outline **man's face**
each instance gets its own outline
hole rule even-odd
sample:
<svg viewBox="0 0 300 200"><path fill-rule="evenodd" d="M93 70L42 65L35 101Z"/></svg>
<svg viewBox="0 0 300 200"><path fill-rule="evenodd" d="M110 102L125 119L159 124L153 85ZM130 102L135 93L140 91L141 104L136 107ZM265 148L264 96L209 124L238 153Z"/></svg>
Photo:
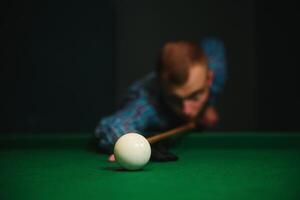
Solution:
<svg viewBox="0 0 300 200"><path fill-rule="evenodd" d="M165 85L163 86L165 101L175 113L187 120L192 120L196 118L198 114L202 109L208 99L209 95L209 89L212 83L212 78L213 74L207 67L201 66L197 65L193 66L189 69L189 74L188 79L185 84L181 86L177 86Z"/></svg>

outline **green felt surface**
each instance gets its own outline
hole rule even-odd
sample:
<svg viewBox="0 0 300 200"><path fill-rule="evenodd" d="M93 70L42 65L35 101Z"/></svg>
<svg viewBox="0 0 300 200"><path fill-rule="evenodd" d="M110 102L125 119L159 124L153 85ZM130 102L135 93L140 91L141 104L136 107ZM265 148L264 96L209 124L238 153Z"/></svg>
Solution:
<svg viewBox="0 0 300 200"><path fill-rule="evenodd" d="M180 157L179 161L170 163L150 163L141 171L130 172L119 170L117 163L108 163L104 155L88 150L87 146L89 139L88 134L77 134L73 135L61 134L51 135L47 134L33 135L13 135L1 136L0 141L0 200L13 199L27 200L32 199L127 199L135 200L160 199L207 199L212 200L231 199L256 200L260 199L283 200L300 199L300 134L274 133L190 133L173 151Z"/></svg>

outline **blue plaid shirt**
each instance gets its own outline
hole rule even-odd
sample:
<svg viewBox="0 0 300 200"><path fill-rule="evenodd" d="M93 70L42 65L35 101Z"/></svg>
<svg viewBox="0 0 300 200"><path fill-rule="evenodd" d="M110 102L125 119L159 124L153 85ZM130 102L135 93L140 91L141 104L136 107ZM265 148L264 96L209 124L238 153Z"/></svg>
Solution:
<svg viewBox="0 0 300 200"><path fill-rule="evenodd" d="M129 132L138 132L146 137L150 135L155 131L159 131L169 129L182 123L167 107L161 99L161 92L157 80L156 74L152 72L142 79L135 82L130 86L126 97L123 104L114 114L101 119L95 131L96 137L99 137L99 147L111 153L115 143L119 137ZM226 78L226 66L225 51L223 43L219 40L215 38L207 38L201 41L201 45L208 59L209 68L214 71L214 80L211 89L211 94L209 98L209 103L213 105L216 101L216 96L223 89Z"/></svg>

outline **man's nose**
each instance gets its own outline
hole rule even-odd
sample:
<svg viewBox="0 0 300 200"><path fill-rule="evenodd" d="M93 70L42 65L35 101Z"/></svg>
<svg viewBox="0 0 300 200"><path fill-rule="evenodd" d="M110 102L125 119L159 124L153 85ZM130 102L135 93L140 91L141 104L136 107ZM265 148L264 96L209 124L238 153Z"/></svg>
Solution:
<svg viewBox="0 0 300 200"><path fill-rule="evenodd" d="M193 109L192 102L191 102L188 100L184 100L182 106L183 106L182 109L183 109L182 111L184 115L189 116L194 112Z"/></svg>

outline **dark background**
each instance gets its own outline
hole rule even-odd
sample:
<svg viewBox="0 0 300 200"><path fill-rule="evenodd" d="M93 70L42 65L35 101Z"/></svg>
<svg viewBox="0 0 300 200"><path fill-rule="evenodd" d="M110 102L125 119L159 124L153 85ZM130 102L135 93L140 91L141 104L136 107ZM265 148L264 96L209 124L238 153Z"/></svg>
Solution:
<svg viewBox="0 0 300 200"><path fill-rule="evenodd" d="M235 0L222 1L218 0L192 1L168 0L164 1L154 0L139 1L111 0L93 1L47 0L15 1L1 2L1 34L0 43L1 47L0 76L0 132L92 132L101 116L107 115L113 111L130 83L151 71L154 67L158 50L165 41L173 39L190 39L199 41L206 36L216 36L223 40L227 51L228 67L228 81L224 91L218 102L221 118L219 125L212 130L233 131L299 131L298 120L300 104L297 96L299 83L297 70L298 66L299 38L298 24L300 18L296 3L285 1L280 3L254 0L241 1Z"/></svg>

